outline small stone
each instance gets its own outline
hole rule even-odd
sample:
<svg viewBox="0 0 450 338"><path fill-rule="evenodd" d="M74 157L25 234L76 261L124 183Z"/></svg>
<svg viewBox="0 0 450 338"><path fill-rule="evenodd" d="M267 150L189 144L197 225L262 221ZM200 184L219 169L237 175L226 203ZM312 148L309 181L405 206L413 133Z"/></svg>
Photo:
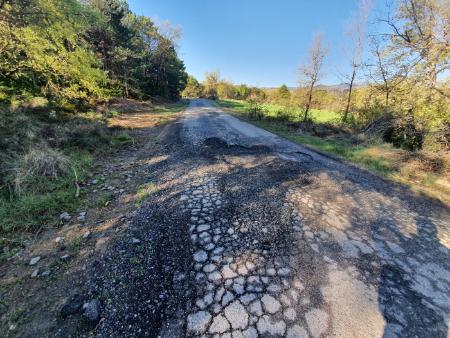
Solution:
<svg viewBox="0 0 450 338"><path fill-rule="evenodd" d="M208 256L206 252L202 250L198 251L194 254L194 260L197 262L203 262L207 260Z"/></svg>
<svg viewBox="0 0 450 338"><path fill-rule="evenodd" d="M34 278L38 276L39 270L37 269L32 272L31 277L33 277Z"/></svg>
<svg viewBox="0 0 450 338"><path fill-rule="evenodd" d="M37 257L32 257L29 263L31 265L35 265L39 262L41 258L40 256L35 256Z"/></svg>
<svg viewBox="0 0 450 338"><path fill-rule="evenodd" d="M90 237L91 233L92 232L88 231L83 234L83 239L86 239Z"/></svg>
<svg viewBox="0 0 450 338"><path fill-rule="evenodd" d="M233 288L237 295L238 293L239 295L244 293L244 287L243 285L238 283L234 283L233 286Z"/></svg>
<svg viewBox="0 0 450 338"><path fill-rule="evenodd" d="M228 330L229 330L230 326L229 322L227 320L223 315L219 314L214 318L209 330L209 332L213 334L216 333L223 333Z"/></svg>
<svg viewBox="0 0 450 338"><path fill-rule="evenodd" d="M241 302L245 305L247 305L251 302L256 298L255 294L251 293L248 293L240 297Z"/></svg>
<svg viewBox="0 0 450 338"><path fill-rule="evenodd" d="M82 212L81 213L80 211L79 216L86 216L87 213L84 211Z"/></svg>
<svg viewBox="0 0 450 338"><path fill-rule="evenodd" d="M61 221L66 222L70 221L71 217L67 212L63 212L59 217Z"/></svg>
<svg viewBox="0 0 450 338"><path fill-rule="evenodd" d="M66 254L60 257L60 259L64 261L64 260L68 260L70 257L70 255L68 254Z"/></svg>
<svg viewBox="0 0 450 338"><path fill-rule="evenodd" d="M208 275L208 279L211 281L217 281L221 280L222 277L220 273L216 271L214 272L213 272Z"/></svg>
<svg viewBox="0 0 450 338"><path fill-rule="evenodd" d="M258 338L258 334L257 330L253 327L249 327L247 330L243 331L242 332L242 336L245 338Z"/></svg>
<svg viewBox="0 0 450 338"><path fill-rule="evenodd" d="M136 238L132 238L132 244L138 244L142 242L140 240Z"/></svg>
<svg viewBox="0 0 450 338"><path fill-rule="evenodd" d="M279 311L281 307L281 304L275 298L271 296L266 294L261 299L263 306L264 310L269 313L272 314L273 314Z"/></svg>
<svg viewBox="0 0 450 338"><path fill-rule="evenodd" d="M80 295L74 295L62 308L60 313L63 318L68 317L66 316L72 315L78 313L82 306L83 306L83 303Z"/></svg>
<svg viewBox="0 0 450 338"><path fill-rule="evenodd" d="M236 277L237 275L231 268L229 265L225 265L222 270L222 274L225 280L226 279L230 279Z"/></svg>
<svg viewBox="0 0 450 338"><path fill-rule="evenodd" d="M83 304L82 308L83 312L83 314L88 320L92 322L96 322L100 319L101 305L100 301L98 299L95 299Z"/></svg>
<svg viewBox="0 0 450 338"><path fill-rule="evenodd" d="M43 272L40 274L40 276L45 277L49 276L51 272L50 270L47 270Z"/></svg>
<svg viewBox="0 0 450 338"><path fill-rule="evenodd" d="M83 222L85 221L85 216L78 216L77 219L78 221Z"/></svg>
<svg viewBox="0 0 450 338"><path fill-rule="evenodd" d="M227 306L224 311L226 317L229 321L230 322L233 329L243 329L247 327L248 323L248 314L246 310L242 304L238 301L234 301L234 302Z"/></svg>
<svg viewBox="0 0 450 338"><path fill-rule="evenodd" d="M224 306L231 302L233 299L234 301L234 296L231 292L227 291L226 291L225 295L222 298L222 305Z"/></svg>
<svg viewBox="0 0 450 338"><path fill-rule="evenodd" d="M60 243L64 241L64 237L56 237L55 240L56 243Z"/></svg>
<svg viewBox="0 0 450 338"><path fill-rule="evenodd" d="M249 307L251 313L257 316L261 316L263 314L261 304L262 303L258 300L254 302L250 305L250 309Z"/></svg>
<svg viewBox="0 0 450 338"><path fill-rule="evenodd" d="M203 271L207 273L209 273L215 270L216 270L216 266L213 264L209 264L205 266L204 265Z"/></svg>
<svg viewBox="0 0 450 338"><path fill-rule="evenodd" d="M190 314L187 319L187 328L188 334L200 334L204 333L207 327L207 326L211 319L211 315L208 312L204 311L200 311L193 314Z"/></svg>

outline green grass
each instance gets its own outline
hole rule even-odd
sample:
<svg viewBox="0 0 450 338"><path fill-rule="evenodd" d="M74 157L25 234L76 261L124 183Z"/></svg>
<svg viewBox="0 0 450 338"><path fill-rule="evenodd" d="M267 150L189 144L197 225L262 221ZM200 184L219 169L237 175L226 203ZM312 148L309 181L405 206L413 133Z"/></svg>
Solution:
<svg viewBox="0 0 450 338"><path fill-rule="evenodd" d="M296 133L284 124L275 122L262 120L263 121L250 121L260 127L300 144L306 145L318 150L338 156L353 163L360 164L369 169L386 176L393 173L397 170L396 166L383 156L373 156L370 147L355 145L345 142L341 142L333 140L329 140L305 134ZM392 151L391 147L387 145L380 145L381 150L384 147L386 151Z"/></svg>
<svg viewBox="0 0 450 338"><path fill-rule="evenodd" d="M171 103L160 106L155 107L155 112L159 114L172 114L180 112L184 110L188 107L190 101L186 100L181 100L175 103Z"/></svg>
<svg viewBox="0 0 450 338"><path fill-rule="evenodd" d="M138 206L149 196L157 191L157 189L156 185L152 182L147 182L149 183L142 184L138 189L136 193L136 200L135 205Z"/></svg>
<svg viewBox="0 0 450 338"><path fill-rule="evenodd" d="M51 180L43 177L35 177L26 192L9 199L5 196L0 198L0 218L2 221L0 227L0 232L7 233L19 230L35 230L43 227L51 221L55 222L54 215L63 211L71 212L76 210L81 206L84 201L83 195L76 198L75 171L79 182L85 179L90 172L93 159L91 154L84 152L72 154L70 161L70 170L66 175L62 176L55 180Z"/></svg>
<svg viewBox="0 0 450 338"><path fill-rule="evenodd" d="M299 108L287 107L280 105L268 103L261 104L265 118L278 119L282 119L291 122L298 122L303 120L303 111ZM312 109L310 112L310 116L315 123L332 123L338 121L341 116L337 113L332 111ZM249 105L246 101L236 100L218 100L217 102L220 106L232 109L237 113L246 114L249 109Z"/></svg>

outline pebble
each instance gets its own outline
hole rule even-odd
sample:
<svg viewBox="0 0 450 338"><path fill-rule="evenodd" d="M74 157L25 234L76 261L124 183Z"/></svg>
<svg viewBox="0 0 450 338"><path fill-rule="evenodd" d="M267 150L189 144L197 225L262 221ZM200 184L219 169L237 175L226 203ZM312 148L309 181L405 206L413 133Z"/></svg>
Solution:
<svg viewBox="0 0 450 338"><path fill-rule="evenodd" d="M35 256L37 257L32 257L29 263L31 265L35 265L39 262L41 258L40 256Z"/></svg>
<svg viewBox="0 0 450 338"><path fill-rule="evenodd" d="M82 308L83 312L83 314L88 320L92 322L96 322L100 319L101 305L100 301L98 299L95 299L83 304Z"/></svg>
<svg viewBox="0 0 450 338"><path fill-rule="evenodd" d="M63 212L59 217L61 221L66 222L70 221L71 217L67 212Z"/></svg>
<svg viewBox="0 0 450 338"><path fill-rule="evenodd" d="M189 334L200 334L204 332L206 330L207 326L211 319L211 315L208 312L204 311L200 311L189 315L187 319L187 330Z"/></svg>

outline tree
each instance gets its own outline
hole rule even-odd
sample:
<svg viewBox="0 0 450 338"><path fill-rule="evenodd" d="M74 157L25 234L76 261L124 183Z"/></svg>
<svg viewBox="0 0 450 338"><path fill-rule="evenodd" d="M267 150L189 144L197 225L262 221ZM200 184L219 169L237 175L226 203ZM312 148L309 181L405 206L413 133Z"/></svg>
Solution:
<svg viewBox="0 0 450 338"><path fill-rule="evenodd" d="M234 85L229 81L223 80L222 80L218 83L217 88L217 94L219 98L231 99L235 99L237 95L237 92Z"/></svg>
<svg viewBox="0 0 450 338"><path fill-rule="evenodd" d="M307 87L307 101L306 106L304 109L304 116L303 120L307 122L309 110L310 112L313 96L313 91L315 86L321 78L321 71L323 64L325 58L329 50L324 46L322 41L323 37L322 33L315 33L311 47L309 49L307 58L304 62L300 67L300 84Z"/></svg>
<svg viewBox="0 0 450 338"><path fill-rule="evenodd" d="M282 84L278 90L278 95L281 100L288 101L290 99L291 93L287 86L284 83L283 86Z"/></svg>
<svg viewBox="0 0 450 338"><path fill-rule="evenodd" d="M188 77L186 86L182 93L183 98L184 97L190 97L194 98L201 97L203 92L203 86L198 82L196 78L191 75L188 76Z"/></svg>
<svg viewBox="0 0 450 338"><path fill-rule="evenodd" d="M95 22L95 18L90 11L76 0L58 1L34 0L26 0L17 2L6 2L0 9L0 88L7 88L10 97L15 94L21 95L44 96L62 103L77 104L84 101L92 101L105 96L103 88L106 83L106 75L83 35L88 27Z"/></svg>
<svg viewBox="0 0 450 338"><path fill-rule="evenodd" d="M359 70L362 65L361 56L363 50L365 39L368 14L372 6L371 0L360 0L357 12L353 16L347 28L346 33L350 41L350 46L345 50L350 52L349 53L348 57L350 61L351 70L349 75L345 76L348 86L347 100L342 121L347 122L349 113L351 106L352 93L355 81L357 79Z"/></svg>
<svg viewBox="0 0 450 338"><path fill-rule="evenodd" d="M382 21L385 21L392 30L388 35L392 47L392 51L396 53L398 60L402 62L402 65L408 64L410 74L415 77L417 81L425 84L429 89L429 98L431 99L432 93L435 92L448 98L448 94L438 85L438 76L447 72L450 68L450 38L448 0L398 0L396 3L396 12L392 16L390 12L387 19Z"/></svg>
<svg viewBox="0 0 450 338"><path fill-rule="evenodd" d="M217 91L219 82L220 80L220 74L217 70L213 72L206 72L205 75L205 79L203 84L204 86L204 95L208 98L216 99L218 95Z"/></svg>
<svg viewBox="0 0 450 338"><path fill-rule="evenodd" d="M251 91L249 87L243 83L236 88L237 92L237 98L243 100L247 99L249 96Z"/></svg>
<svg viewBox="0 0 450 338"><path fill-rule="evenodd" d="M388 46L382 46L380 41L375 38L371 38L371 51L374 58L373 63L368 65L369 73L369 77L377 86L381 88L384 95L384 104L385 110L389 110L389 105L392 94L397 87L407 78L407 67L403 66L401 68L397 59Z"/></svg>

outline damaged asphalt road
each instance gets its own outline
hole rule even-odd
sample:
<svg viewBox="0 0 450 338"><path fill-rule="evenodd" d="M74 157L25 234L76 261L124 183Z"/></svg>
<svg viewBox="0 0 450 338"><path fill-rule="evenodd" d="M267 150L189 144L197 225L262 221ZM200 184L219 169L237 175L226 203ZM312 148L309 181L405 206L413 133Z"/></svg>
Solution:
<svg viewBox="0 0 450 338"><path fill-rule="evenodd" d="M158 188L139 209L126 235L110 249L103 260L99 261L91 293L102 300L102 318L88 335L103 337L433 337L447 337L450 311L450 213L447 207L429 199L414 196L404 188L342 163L325 157L223 113L204 100L193 100L182 121L167 127L165 146L148 161L148 180Z"/></svg>

